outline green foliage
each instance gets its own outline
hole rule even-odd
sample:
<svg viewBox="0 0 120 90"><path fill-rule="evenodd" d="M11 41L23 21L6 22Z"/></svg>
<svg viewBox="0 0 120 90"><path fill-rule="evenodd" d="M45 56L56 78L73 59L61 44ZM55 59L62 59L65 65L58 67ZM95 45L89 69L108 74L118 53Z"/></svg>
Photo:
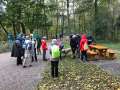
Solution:
<svg viewBox="0 0 120 90"><path fill-rule="evenodd" d="M120 88L120 79L116 77L112 76L107 73L103 71L98 67L92 64L87 64L89 63L83 64L85 63L80 62L77 60L72 60L69 58L64 59L66 60L61 61L59 67L59 71L60 73L59 78L52 78L49 73L51 71L49 71L44 74L44 78L42 80L39 84L37 88L37 90L118 90L116 89Z"/></svg>
<svg viewBox="0 0 120 90"><path fill-rule="evenodd" d="M0 53L6 52L9 51L8 43L5 41L0 41Z"/></svg>
<svg viewBox="0 0 120 90"><path fill-rule="evenodd" d="M113 40L119 41L120 36L119 23L120 19L119 10L120 5L119 0L66 0L68 1L64 0L6 0L7 2L7 6L6 13L3 14L0 18L1 21L6 31L11 32L11 31L15 34L20 32L27 33L31 33L36 30L37 30L39 34L45 35L49 36L48 35L49 32L53 32L54 36L62 32L63 33L67 34L74 33L89 33L93 34L96 38L106 40Z"/></svg>

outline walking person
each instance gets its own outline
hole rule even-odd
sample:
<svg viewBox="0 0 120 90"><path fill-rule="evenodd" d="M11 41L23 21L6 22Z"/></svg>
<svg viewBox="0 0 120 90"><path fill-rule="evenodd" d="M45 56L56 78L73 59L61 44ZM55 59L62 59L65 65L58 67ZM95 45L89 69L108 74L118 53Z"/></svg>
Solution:
<svg viewBox="0 0 120 90"><path fill-rule="evenodd" d="M62 50L64 47L64 45L61 39L59 37L57 40L57 45L59 46L60 52L60 60L62 60Z"/></svg>
<svg viewBox="0 0 120 90"><path fill-rule="evenodd" d="M30 36L26 36L26 39L24 44L25 52L24 58L23 61L23 68L27 67L28 66L32 66L32 53L33 55L32 50L32 42L29 37Z"/></svg>
<svg viewBox="0 0 120 90"><path fill-rule="evenodd" d="M81 60L84 62L88 61L87 60L87 54L88 46L88 42L87 38L85 34L83 34L81 38L80 45L81 56Z"/></svg>
<svg viewBox="0 0 120 90"><path fill-rule="evenodd" d="M46 61L47 60L46 57L47 45L46 38L45 35L42 39L41 43L41 47L43 52L43 60Z"/></svg>
<svg viewBox="0 0 120 90"><path fill-rule="evenodd" d="M39 36L36 38L37 44L37 53L38 55L41 54L41 48L40 50L41 44L41 36Z"/></svg>
<svg viewBox="0 0 120 90"><path fill-rule="evenodd" d="M23 56L23 50L19 40L16 40L13 45L11 55L11 57L17 57L17 61L16 62L17 66L20 65L22 65L22 61L21 57Z"/></svg>
<svg viewBox="0 0 120 90"><path fill-rule="evenodd" d="M38 61L37 58L37 42L35 38L33 41L32 39L32 62L35 61L37 62Z"/></svg>
<svg viewBox="0 0 120 90"><path fill-rule="evenodd" d="M73 56L72 58L74 59L76 56L77 44L76 35L72 35L70 39L70 44Z"/></svg>
<svg viewBox="0 0 120 90"><path fill-rule="evenodd" d="M57 46L57 41L58 40L54 39L53 38L52 43L50 50L50 53L52 58L51 63L51 75L53 78L58 77L58 67L60 55L60 49L58 45Z"/></svg>

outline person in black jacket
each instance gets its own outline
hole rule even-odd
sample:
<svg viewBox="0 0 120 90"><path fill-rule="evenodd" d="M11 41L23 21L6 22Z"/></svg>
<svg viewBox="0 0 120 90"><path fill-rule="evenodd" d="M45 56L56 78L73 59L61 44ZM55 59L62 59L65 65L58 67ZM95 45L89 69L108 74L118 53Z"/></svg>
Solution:
<svg viewBox="0 0 120 90"><path fill-rule="evenodd" d="M71 37L70 35L70 44L73 55L73 58L75 58L75 53L77 49L77 42L76 35L72 35Z"/></svg>
<svg viewBox="0 0 120 90"><path fill-rule="evenodd" d="M88 41L88 45L89 45L95 42L94 37L93 39L93 35L92 37L91 35L87 37Z"/></svg>
<svg viewBox="0 0 120 90"><path fill-rule="evenodd" d="M77 57L80 58L80 46L79 43L80 45L81 36L78 34L76 34L77 46Z"/></svg>
<svg viewBox="0 0 120 90"><path fill-rule="evenodd" d="M15 64L19 65L22 65L22 61L21 57L24 55L24 51L21 45L20 46L20 41L18 40L17 39L13 45L12 52L11 53L11 57L17 57L17 63Z"/></svg>

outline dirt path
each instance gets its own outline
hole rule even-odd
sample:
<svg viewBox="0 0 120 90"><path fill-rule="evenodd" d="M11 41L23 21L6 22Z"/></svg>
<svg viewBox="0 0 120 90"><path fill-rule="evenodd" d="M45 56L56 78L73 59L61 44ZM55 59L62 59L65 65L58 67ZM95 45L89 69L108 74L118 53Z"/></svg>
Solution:
<svg viewBox="0 0 120 90"><path fill-rule="evenodd" d="M23 66L16 66L16 60L15 58L11 58L10 55L10 53L2 53L4 54L0 54L0 90L34 90L34 89L36 86L38 82L42 77L42 75L41 75L45 68L47 64L45 64L47 63L42 61L40 56L38 57L39 59L39 63L34 62L32 67L24 68L21 67Z"/></svg>

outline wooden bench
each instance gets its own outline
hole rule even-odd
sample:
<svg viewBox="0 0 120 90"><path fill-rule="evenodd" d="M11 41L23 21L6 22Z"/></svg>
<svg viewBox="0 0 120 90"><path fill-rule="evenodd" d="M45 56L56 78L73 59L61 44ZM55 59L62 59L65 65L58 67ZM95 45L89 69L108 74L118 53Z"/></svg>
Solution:
<svg viewBox="0 0 120 90"><path fill-rule="evenodd" d="M88 57L88 59L91 60L96 60L96 58L97 52L90 50L87 51Z"/></svg>
<svg viewBox="0 0 120 90"><path fill-rule="evenodd" d="M107 55L108 59L115 59L115 54L116 54L113 50L109 49L107 51L108 57Z"/></svg>
<svg viewBox="0 0 120 90"><path fill-rule="evenodd" d="M64 48L66 49L62 49L62 55L63 53L65 57L70 51L71 53L71 48Z"/></svg>

